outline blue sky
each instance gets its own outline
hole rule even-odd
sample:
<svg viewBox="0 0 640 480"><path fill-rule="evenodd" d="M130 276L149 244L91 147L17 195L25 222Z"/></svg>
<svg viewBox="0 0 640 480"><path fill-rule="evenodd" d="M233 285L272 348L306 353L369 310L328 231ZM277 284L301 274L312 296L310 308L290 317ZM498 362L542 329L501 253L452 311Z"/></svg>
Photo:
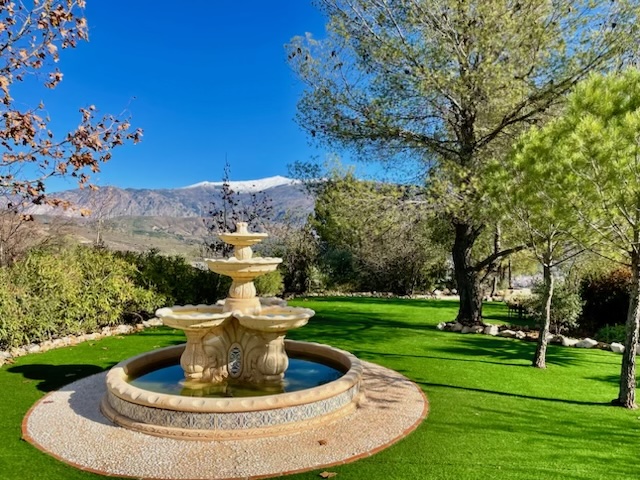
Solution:
<svg viewBox="0 0 640 480"><path fill-rule="evenodd" d="M294 36L310 32L319 38L324 35L324 18L309 0L240 1L222 0L196 0L186 3L157 0L88 0L85 12L89 25L90 41L73 50L62 51L59 67L64 74L64 81L52 92L43 89L15 93L16 100L27 102L43 100L59 135L77 124L79 107L93 104L103 113L129 112L134 126L144 129L143 142L114 150L113 157L94 178L98 184L140 188L168 188L184 186L205 180L220 181L226 154L231 164L232 181L287 174L287 165L297 160L326 157L329 152L310 146L308 136L293 120L302 86L287 65L283 46ZM51 182L49 190L74 188L73 181Z"/></svg>

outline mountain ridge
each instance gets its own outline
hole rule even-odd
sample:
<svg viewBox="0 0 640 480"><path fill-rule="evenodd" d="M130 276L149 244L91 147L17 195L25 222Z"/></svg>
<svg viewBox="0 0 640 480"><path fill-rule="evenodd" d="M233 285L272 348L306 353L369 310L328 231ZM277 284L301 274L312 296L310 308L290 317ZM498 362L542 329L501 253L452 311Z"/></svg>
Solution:
<svg viewBox="0 0 640 480"><path fill-rule="evenodd" d="M156 189L142 188L122 188L114 186L101 187L97 190L85 189L75 189L58 192L50 196L71 202L73 208L66 211L42 205L28 207L27 213L34 215L45 215L79 217L82 209L91 211L91 218L111 218L128 216L181 217L206 217L214 204L222 205L222 182L206 182L206 181L184 187ZM313 210L314 200L302 187L300 181L281 176L276 176L247 181L230 182L230 186L234 193L236 202L249 205L257 193L270 200L273 208L273 215L275 220L290 216L297 218L304 218Z"/></svg>

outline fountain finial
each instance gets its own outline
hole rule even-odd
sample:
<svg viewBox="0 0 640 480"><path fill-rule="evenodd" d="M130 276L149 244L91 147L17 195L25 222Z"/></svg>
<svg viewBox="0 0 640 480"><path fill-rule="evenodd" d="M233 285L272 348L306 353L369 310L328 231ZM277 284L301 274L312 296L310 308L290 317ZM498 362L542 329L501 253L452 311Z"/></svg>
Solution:
<svg viewBox="0 0 640 480"><path fill-rule="evenodd" d="M236 233L242 234L246 234L249 233L248 230L248 223L246 222L237 222L236 225Z"/></svg>

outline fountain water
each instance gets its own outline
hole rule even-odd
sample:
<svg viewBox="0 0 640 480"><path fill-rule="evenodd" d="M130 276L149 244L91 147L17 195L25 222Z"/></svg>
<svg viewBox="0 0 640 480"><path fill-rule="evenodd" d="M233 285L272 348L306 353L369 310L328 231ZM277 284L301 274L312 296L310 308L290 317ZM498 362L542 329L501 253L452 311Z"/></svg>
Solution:
<svg viewBox="0 0 640 480"><path fill-rule="evenodd" d="M209 270L233 278L228 298L216 305L187 305L160 309L155 313L168 326L183 330L187 339L186 345L166 348L143 354L118 364L107 375L107 393L101 404L102 413L120 426L160 436L207 438L228 438L279 433L323 423L353 410L361 394L362 367L358 359L349 353L325 345L285 340L286 331L304 326L315 313L311 309L290 307L283 301L271 301L257 298L253 279L274 270L282 260L278 258L254 257L251 247L266 238L268 234L249 232L246 223L239 222L235 233L220 234L220 239L234 247L234 256L227 259L206 259ZM289 355L309 359L335 368L343 374L333 381L307 389L274 394L268 392L283 392L285 373L289 364ZM130 380L178 362L185 374L181 384L191 392L187 395L168 394L134 385ZM204 398L212 386L224 386L230 383L249 387L263 391L264 395L241 398Z"/></svg>

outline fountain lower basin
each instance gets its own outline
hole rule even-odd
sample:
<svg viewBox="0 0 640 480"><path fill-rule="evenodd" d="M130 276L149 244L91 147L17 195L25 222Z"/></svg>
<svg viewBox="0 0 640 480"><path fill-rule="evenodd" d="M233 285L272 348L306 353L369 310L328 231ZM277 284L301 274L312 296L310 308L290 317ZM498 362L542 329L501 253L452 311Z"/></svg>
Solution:
<svg viewBox="0 0 640 480"><path fill-rule="evenodd" d="M338 379L320 386L293 392L241 398L207 398L164 394L145 390L130 384L129 379L158 367L177 362L184 351L185 345L169 347L140 355L124 361L112 368L107 376L107 394L103 400L101 407L103 414L112 421L127 428L158 436L201 439L218 439L272 435L315 426L351 412L355 409L361 394L362 365L356 357L349 353L326 345L285 340L286 353L292 356L311 357L339 367L346 373Z"/></svg>

